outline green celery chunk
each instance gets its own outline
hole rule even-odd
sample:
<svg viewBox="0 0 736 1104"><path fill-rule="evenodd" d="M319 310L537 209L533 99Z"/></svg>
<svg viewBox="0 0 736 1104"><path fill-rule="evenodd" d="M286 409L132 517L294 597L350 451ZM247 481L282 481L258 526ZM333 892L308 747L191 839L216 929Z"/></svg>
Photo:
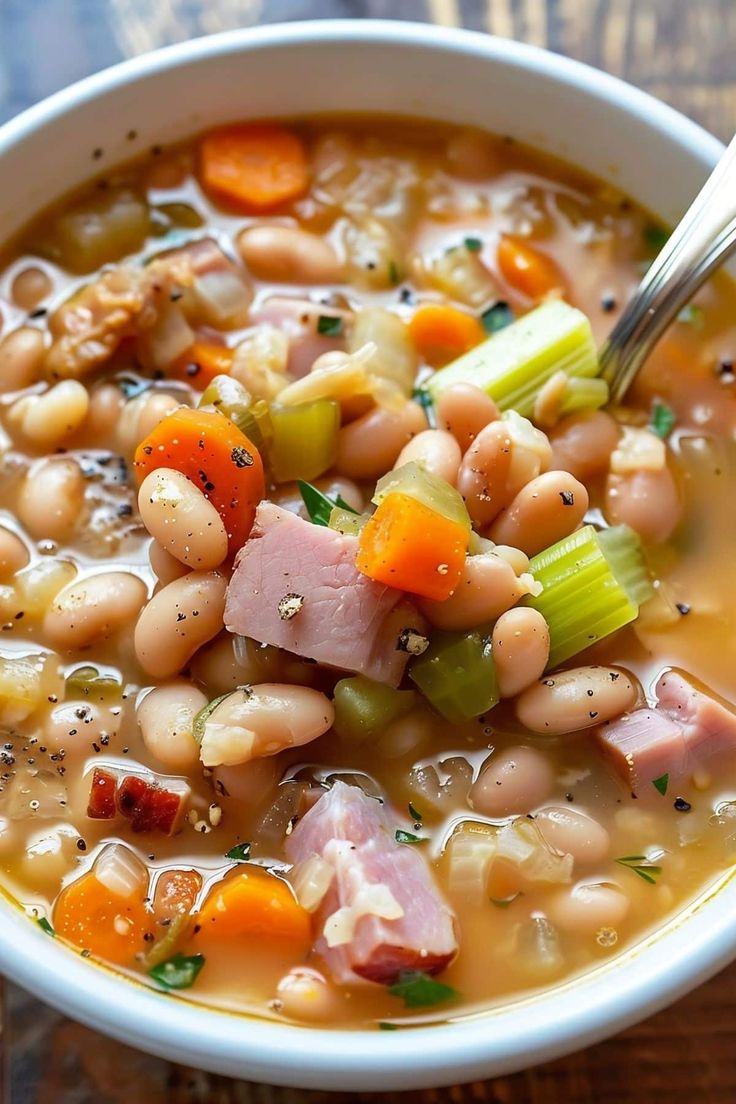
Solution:
<svg viewBox="0 0 736 1104"><path fill-rule="evenodd" d="M416 693L412 690L400 691L360 675L337 681L334 692L335 719L333 726L340 738L351 743L362 743L377 735L393 721L409 712L416 702Z"/></svg>
<svg viewBox="0 0 736 1104"><path fill-rule="evenodd" d="M622 525L599 533L589 524L532 558L528 570L543 587L539 596L526 598L523 603L536 609L544 616L550 630L551 647L548 667L553 668L636 619L640 607L654 592L642 555L639 539L631 529Z"/></svg>
<svg viewBox="0 0 736 1104"><path fill-rule="evenodd" d="M329 517L328 526L331 529L345 535L351 535L358 536L369 519L370 514L356 514L353 510L348 510L336 505L332 510Z"/></svg>
<svg viewBox="0 0 736 1104"><path fill-rule="evenodd" d="M580 377L569 378L559 411L560 415L564 416L584 410L595 410L605 406L609 400L609 388L607 382L599 377L588 378Z"/></svg>
<svg viewBox="0 0 736 1104"><path fill-rule="evenodd" d="M538 391L554 373L561 370L571 377L596 377L599 372L599 364L589 320L582 312L561 300L549 300L501 330L432 376L424 385L435 401L446 388L457 383L470 383L485 390L502 410L513 409L523 416L530 417Z"/></svg>
<svg viewBox="0 0 736 1104"><path fill-rule="evenodd" d="M267 462L273 434L268 404L263 400L252 400L249 392L240 382L225 374L214 377L205 389L199 401L199 407L212 407L225 415L249 438L259 451L263 460Z"/></svg>
<svg viewBox="0 0 736 1104"><path fill-rule="evenodd" d="M271 449L271 466L276 482L285 482L298 479L309 481L323 474L333 465L336 456L338 432L340 427L340 407L337 402L327 399L320 399L313 402L293 406L271 405L271 423L273 431L273 439Z"/></svg>
<svg viewBox="0 0 736 1104"><path fill-rule="evenodd" d="M104 675L95 666L80 666L68 673L65 679L65 700L71 700L88 698L95 701L106 701L120 698L123 691L122 683L110 675Z"/></svg>
<svg viewBox="0 0 736 1104"><path fill-rule="evenodd" d="M499 697L490 634L478 630L468 633L434 632L428 650L412 663L409 673L411 679L436 711L452 723L461 723L481 715L493 708L499 702Z"/></svg>
<svg viewBox="0 0 736 1104"><path fill-rule="evenodd" d="M450 520L460 524L470 533L471 523L464 500L457 490L444 480L428 472L422 464L414 460L397 469L390 471L378 481L372 501L377 507L391 493L401 493L418 501L432 510Z"/></svg>

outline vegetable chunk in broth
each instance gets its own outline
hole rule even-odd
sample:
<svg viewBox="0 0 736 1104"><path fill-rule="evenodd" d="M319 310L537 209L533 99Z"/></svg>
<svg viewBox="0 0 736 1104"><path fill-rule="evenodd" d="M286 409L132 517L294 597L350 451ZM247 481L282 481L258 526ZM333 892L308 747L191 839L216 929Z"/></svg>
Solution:
<svg viewBox="0 0 736 1104"><path fill-rule="evenodd" d="M42 928L87 957L193 1001L295 1023L382 1029L450 1019L561 982L609 960L663 924L731 869L736 851L736 599L732 576L736 447L734 290L725 275L711 282L669 330L622 407L611 407L595 353L664 237L661 226L614 189L503 138L403 119L335 118L226 126L111 172L42 215L5 249L0 276L0 866L2 886Z"/></svg>

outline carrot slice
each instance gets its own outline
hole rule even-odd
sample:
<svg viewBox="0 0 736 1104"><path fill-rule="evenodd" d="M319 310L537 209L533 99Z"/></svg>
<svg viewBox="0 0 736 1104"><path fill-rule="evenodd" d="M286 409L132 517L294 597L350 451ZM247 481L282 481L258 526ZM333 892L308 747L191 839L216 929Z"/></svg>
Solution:
<svg viewBox="0 0 736 1104"><path fill-rule="evenodd" d="M133 965L136 954L145 949L145 935L151 932L153 925L142 898L120 896L101 883L91 870L68 885L59 895L54 909L53 922L56 932L78 947L88 950L97 957L119 965Z"/></svg>
<svg viewBox="0 0 736 1104"><path fill-rule="evenodd" d="M356 565L359 571L376 581L404 591L440 601L449 597L458 585L464 564L469 534L464 526L443 516L416 499L401 493L391 493L381 503L361 531Z"/></svg>
<svg viewBox="0 0 736 1104"><path fill-rule="evenodd" d="M257 448L230 420L220 413L182 407L172 412L140 443L135 454L134 465L139 483L152 471L161 467L175 468L191 480L213 504L222 518L228 535L230 554L236 552L249 536L258 503L264 496L265 488L262 462Z"/></svg>
<svg viewBox="0 0 736 1104"><path fill-rule="evenodd" d="M171 375L190 383L199 390L204 390L216 376L230 373L234 358L233 350L223 345L206 342L195 342L187 351L175 360L171 366Z"/></svg>
<svg viewBox="0 0 736 1104"><path fill-rule="evenodd" d="M439 304L424 304L417 309L408 324L409 332L416 349L426 362L433 366L443 366L466 352L486 339L487 335L481 323L471 315L452 306Z"/></svg>
<svg viewBox="0 0 736 1104"><path fill-rule="evenodd" d="M503 235L498 243L497 258L500 272L507 283L532 299L539 299L555 289L565 289L565 280L555 262L551 258L521 240Z"/></svg>
<svg viewBox="0 0 736 1104"><path fill-rule="evenodd" d="M288 941L297 954L311 943L311 916L296 900L291 889L285 882L256 866L245 866L215 886L206 899L197 918L196 934L206 937L208 933L222 937L250 937L261 940Z"/></svg>
<svg viewBox="0 0 736 1104"><path fill-rule="evenodd" d="M305 193L309 182L306 153L303 143L294 132L275 124L248 124L222 127L207 134L202 140L200 149L202 182L205 187L247 211L264 211L297 198Z"/></svg>

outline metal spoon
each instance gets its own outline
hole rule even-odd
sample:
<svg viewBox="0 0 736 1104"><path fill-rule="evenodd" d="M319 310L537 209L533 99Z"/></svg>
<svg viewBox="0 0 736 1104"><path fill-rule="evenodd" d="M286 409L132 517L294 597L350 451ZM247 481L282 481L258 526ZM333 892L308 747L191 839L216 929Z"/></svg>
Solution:
<svg viewBox="0 0 736 1104"><path fill-rule="evenodd" d="M609 336L600 353L602 375L609 384L612 402L619 403L659 338L702 284L736 249L736 137L734 137L707 181L651 266Z"/></svg>

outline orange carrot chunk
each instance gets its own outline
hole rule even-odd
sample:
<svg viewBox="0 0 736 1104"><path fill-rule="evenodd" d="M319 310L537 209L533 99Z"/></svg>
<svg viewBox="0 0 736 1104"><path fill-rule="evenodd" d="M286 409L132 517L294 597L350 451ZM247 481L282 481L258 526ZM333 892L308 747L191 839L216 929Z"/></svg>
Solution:
<svg viewBox="0 0 736 1104"><path fill-rule="evenodd" d="M384 499L361 531L356 565L359 571L376 581L407 592L440 601L449 597L458 585L464 564L468 541L468 532L464 526L441 515L413 497L400 493L391 493Z"/></svg>
<svg viewBox="0 0 736 1104"><path fill-rule="evenodd" d="M500 272L506 282L530 298L539 300L554 289L565 289L565 280L555 262L549 257L523 241L509 236L502 236L498 244L497 257Z"/></svg>
<svg viewBox="0 0 736 1104"><path fill-rule="evenodd" d="M238 550L250 534L258 502L264 497L265 487L262 462L257 448L230 420L220 413L182 407L172 412L141 442L135 453L134 466L139 483L152 471L161 467L175 468L193 482L213 504L223 520L228 535L230 555Z"/></svg>
<svg viewBox="0 0 736 1104"><path fill-rule="evenodd" d="M54 909L53 924L57 934L97 957L118 965L132 966L138 953L146 947L145 935L153 929L153 923L142 898L120 896L104 885L90 871L68 885L60 894Z"/></svg>
<svg viewBox="0 0 736 1104"><path fill-rule="evenodd" d="M234 358L233 350L223 345L207 342L195 342L188 350L174 361L170 370L172 377L184 380L199 390L204 390L216 376L230 373Z"/></svg>
<svg viewBox="0 0 736 1104"><path fill-rule="evenodd" d="M452 306L439 304L424 304L417 309L408 324L409 332L416 349L426 362L435 367L441 367L460 356L486 339L487 335L481 323L471 315Z"/></svg>
<svg viewBox="0 0 736 1104"><path fill-rule="evenodd" d="M212 935L222 938L247 937L259 940L288 941L297 954L311 943L311 916L296 900L290 887L278 878L257 866L244 866L215 886L206 899L196 921L196 935L204 937Z"/></svg>
<svg viewBox="0 0 736 1104"><path fill-rule="evenodd" d="M295 199L304 194L309 182L306 153L303 143L294 132L275 124L249 124L228 126L211 131L202 140L200 149L202 182L204 187L246 211L259 212L268 210Z"/></svg>

